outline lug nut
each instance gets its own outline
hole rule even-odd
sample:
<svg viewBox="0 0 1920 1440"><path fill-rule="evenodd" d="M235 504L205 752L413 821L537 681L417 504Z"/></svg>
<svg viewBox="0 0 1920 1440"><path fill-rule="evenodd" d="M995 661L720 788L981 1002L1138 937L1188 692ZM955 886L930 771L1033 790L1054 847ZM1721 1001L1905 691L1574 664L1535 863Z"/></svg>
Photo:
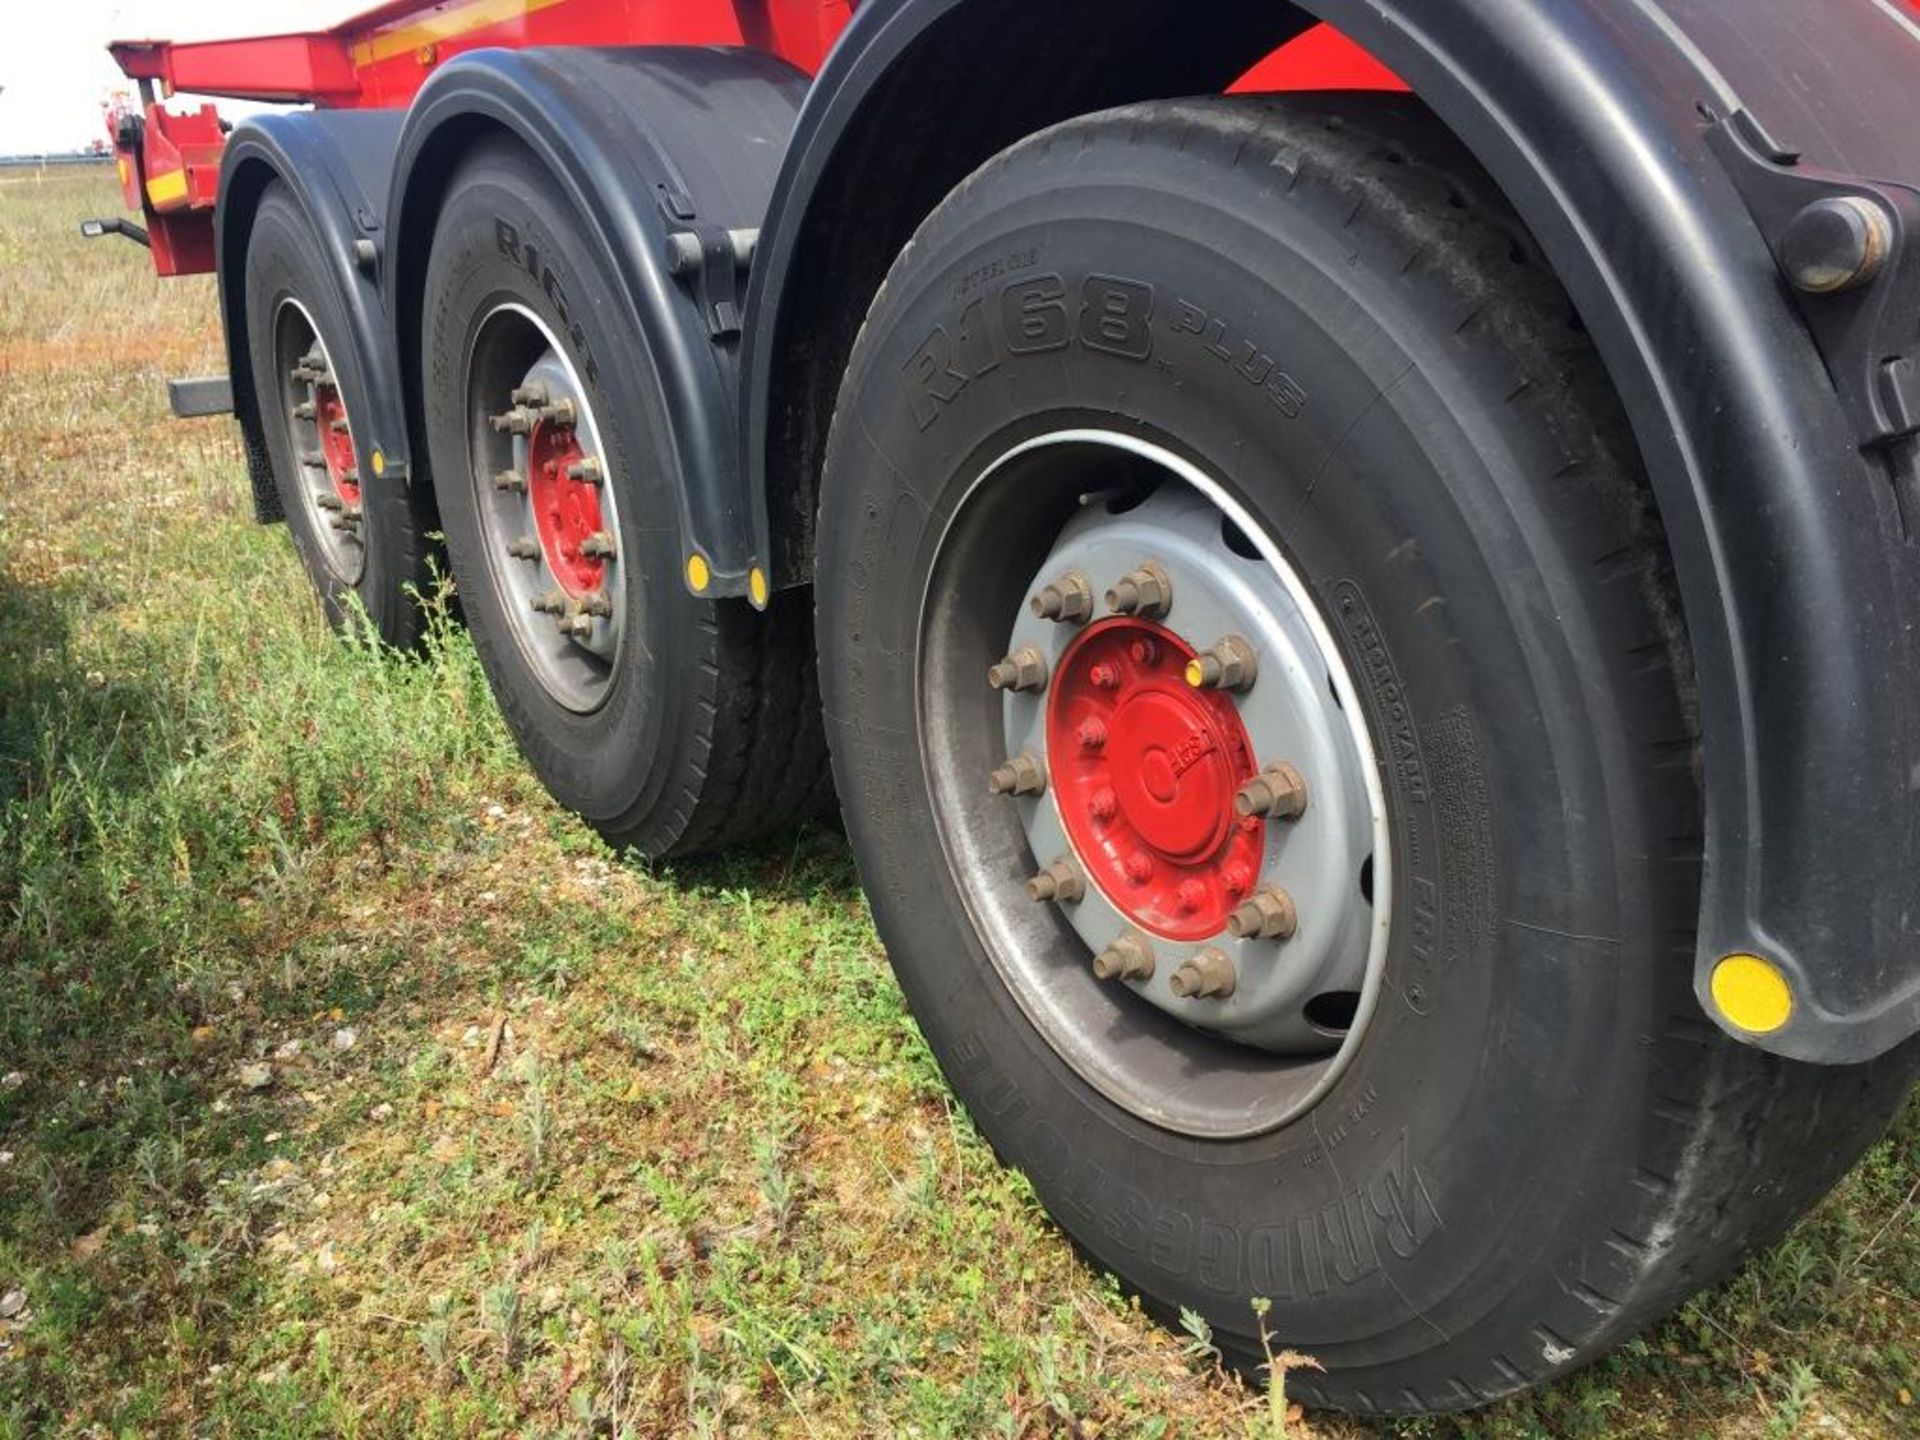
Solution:
<svg viewBox="0 0 1920 1440"><path fill-rule="evenodd" d="M617 549L615 538L610 531L600 530L589 534L580 544L580 554L584 557L590 558L611 559L616 555Z"/></svg>
<svg viewBox="0 0 1920 1440"><path fill-rule="evenodd" d="M1180 883L1176 891L1176 898L1179 909L1184 913L1191 913L1198 910L1205 902L1207 895L1205 884L1195 879L1188 879Z"/></svg>
<svg viewBox="0 0 1920 1440"><path fill-rule="evenodd" d="M322 494L315 497L314 503L319 509L332 512L338 512L344 510L344 503L339 496L332 494Z"/></svg>
<svg viewBox="0 0 1920 1440"><path fill-rule="evenodd" d="M1026 692L1044 689L1047 681L1048 667L1045 658L1036 647L1028 645L1019 647L991 667L988 672L989 683L994 689Z"/></svg>
<svg viewBox="0 0 1920 1440"><path fill-rule="evenodd" d="M594 617L583 611L561 616L558 624L562 633L572 638L583 639L590 637L594 623Z"/></svg>
<svg viewBox="0 0 1920 1440"><path fill-rule="evenodd" d="M1222 874L1223 887L1229 895L1236 896L1245 894L1252 882L1252 874L1250 868L1242 862L1232 862L1225 867Z"/></svg>
<svg viewBox="0 0 1920 1440"><path fill-rule="evenodd" d="M493 478L493 485L496 490L515 492L525 491L527 485L525 474L516 470L503 470L496 473Z"/></svg>
<svg viewBox="0 0 1920 1440"><path fill-rule="evenodd" d="M1120 682L1119 672L1113 665L1100 661L1089 668L1089 680L1097 689L1116 689Z"/></svg>
<svg viewBox="0 0 1920 1440"><path fill-rule="evenodd" d="M1077 728L1076 737L1078 743L1083 749L1095 751L1102 749L1107 741L1107 730L1105 724L1097 718L1089 718Z"/></svg>
<svg viewBox="0 0 1920 1440"><path fill-rule="evenodd" d="M569 429L577 425L577 409L572 399L564 396L540 409L536 417L562 429Z"/></svg>
<svg viewBox="0 0 1920 1440"><path fill-rule="evenodd" d="M1086 575L1077 570L1069 570L1057 579L1046 584L1029 601L1034 614L1040 618L1062 623L1082 623L1093 616L1094 594L1092 586Z"/></svg>
<svg viewBox="0 0 1920 1440"><path fill-rule="evenodd" d="M1161 648L1158 642L1149 637L1133 641L1130 647L1130 653L1135 662L1144 666L1151 666L1157 664L1160 657Z"/></svg>
<svg viewBox="0 0 1920 1440"><path fill-rule="evenodd" d="M1124 870L1130 882L1136 885L1144 885L1153 878L1154 867L1151 858L1143 852L1136 851L1129 854L1124 863Z"/></svg>
<svg viewBox="0 0 1920 1440"><path fill-rule="evenodd" d="M1227 919L1227 930L1237 939L1287 939L1297 930L1297 908L1291 896L1279 887L1266 887L1257 891L1233 910Z"/></svg>
<svg viewBox="0 0 1920 1440"><path fill-rule="evenodd" d="M1242 817L1259 816L1272 819L1297 819L1305 810L1308 797L1306 783L1298 770L1287 762L1278 762L1263 769L1259 775L1242 786L1235 796L1233 804L1236 815Z"/></svg>
<svg viewBox="0 0 1920 1440"><path fill-rule="evenodd" d="M1150 979L1155 971L1155 957L1150 945L1140 935L1130 933L1122 935L1093 959L1094 976L1103 981L1117 979L1143 981Z"/></svg>
<svg viewBox="0 0 1920 1440"><path fill-rule="evenodd" d="M348 420L344 417L336 417L329 422L331 431L338 434L348 434L350 429Z"/></svg>
<svg viewBox="0 0 1920 1440"><path fill-rule="evenodd" d="M514 388L510 394L510 403L514 405L537 408L545 405L548 400L548 391L544 384L537 382Z"/></svg>
<svg viewBox="0 0 1920 1440"><path fill-rule="evenodd" d="M579 607L584 613L601 618L611 618L613 610L612 604L603 591L596 590L588 593L579 600Z"/></svg>
<svg viewBox="0 0 1920 1440"><path fill-rule="evenodd" d="M512 410L490 417L490 424L495 431L515 435L526 435L530 433L537 417L532 410L524 406L515 406Z"/></svg>
<svg viewBox="0 0 1920 1440"><path fill-rule="evenodd" d="M1117 811L1117 798L1112 788L1100 788L1090 797L1088 803L1089 814L1094 820L1104 822L1113 819Z"/></svg>
<svg viewBox="0 0 1920 1440"><path fill-rule="evenodd" d="M1029 752L1024 751L990 773L988 784L990 793L996 795L1039 795L1046 789L1046 774L1043 764Z"/></svg>
<svg viewBox="0 0 1920 1440"><path fill-rule="evenodd" d="M521 536L510 541L507 546L507 553L513 558L525 560L537 560L541 558L541 548L537 539L531 536Z"/></svg>
<svg viewBox="0 0 1920 1440"><path fill-rule="evenodd" d="M1054 901L1068 903L1081 901L1085 894L1084 877L1078 866L1069 858L1062 857L1038 872L1025 882L1025 889L1029 898L1037 902Z"/></svg>
<svg viewBox="0 0 1920 1440"><path fill-rule="evenodd" d="M317 413L315 405L310 401L304 401L292 406L292 417L298 421L311 421L315 420Z"/></svg>
<svg viewBox="0 0 1920 1440"><path fill-rule="evenodd" d="M1125 575L1105 593L1107 606L1114 613L1135 615L1147 619L1163 618L1171 607L1171 581L1165 569L1150 559Z"/></svg>
<svg viewBox="0 0 1920 1440"><path fill-rule="evenodd" d="M586 457L568 465L566 471L567 478L579 482L597 485L603 482L603 471L599 460L594 457Z"/></svg>
<svg viewBox="0 0 1920 1440"><path fill-rule="evenodd" d="M1187 684L1197 689L1245 690L1253 684L1257 674L1257 657L1253 647L1245 638L1235 634L1228 634L1187 663L1184 674Z"/></svg>
<svg viewBox="0 0 1920 1440"><path fill-rule="evenodd" d="M535 597L531 602L531 608L537 613L560 615L567 611L567 596L561 591L555 588Z"/></svg>
<svg viewBox="0 0 1920 1440"><path fill-rule="evenodd" d="M1216 947L1208 947L1183 960L1169 981L1169 989L1177 998L1225 998L1232 995L1236 987L1236 973L1231 957Z"/></svg>
<svg viewBox="0 0 1920 1440"><path fill-rule="evenodd" d="M333 529L350 534L357 533L361 517L357 507L343 505L341 512L332 516L329 523Z"/></svg>

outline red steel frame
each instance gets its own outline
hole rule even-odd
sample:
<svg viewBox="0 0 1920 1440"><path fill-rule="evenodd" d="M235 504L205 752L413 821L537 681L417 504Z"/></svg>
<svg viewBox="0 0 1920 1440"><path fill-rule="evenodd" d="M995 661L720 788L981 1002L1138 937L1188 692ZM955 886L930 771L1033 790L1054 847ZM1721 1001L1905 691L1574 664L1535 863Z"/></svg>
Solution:
<svg viewBox="0 0 1920 1440"><path fill-rule="evenodd" d="M163 275L211 271L214 261L212 222L224 136L214 106L183 114L168 111L163 101L178 91L343 108L404 107L438 65L470 49L543 45L745 45L769 51L813 74L851 15L851 0L433 0L390 0L329 30L190 43L157 40L117 41L109 47L125 74L139 83L143 124L133 127L124 113L109 117L125 203L146 215L155 267ZM1269 57L1232 88L1239 90L1404 89L1390 72L1338 33L1319 25Z"/></svg>

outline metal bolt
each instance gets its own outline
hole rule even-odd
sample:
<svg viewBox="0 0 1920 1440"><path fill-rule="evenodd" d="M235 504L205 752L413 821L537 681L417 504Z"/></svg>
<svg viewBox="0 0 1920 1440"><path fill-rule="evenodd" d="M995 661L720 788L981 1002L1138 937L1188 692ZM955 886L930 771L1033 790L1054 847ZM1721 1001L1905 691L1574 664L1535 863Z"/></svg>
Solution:
<svg viewBox="0 0 1920 1440"><path fill-rule="evenodd" d="M1143 981L1150 979L1155 971L1155 957L1150 945L1144 938L1136 934L1129 933L1122 935L1093 959L1094 976L1103 981L1117 979Z"/></svg>
<svg viewBox="0 0 1920 1440"><path fill-rule="evenodd" d="M1291 896L1279 887L1266 887L1257 891L1233 910L1227 919L1227 930L1237 939L1287 939L1297 930L1297 908Z"/></svg>
<svg viewBox="0 0 1920 1440"><path fill-rule="evenodd" d="M1077 728L1076 737L1080 746L1084 749L1097 751L1103 748L1107 740L1107 729L1104 723L1096 718L1088 718Z"/></svg>
<svg viewBox="0 0 1920 1440"><path fill-rule="evenodd" d="M1257 655L1251 643L1238 634L1227 634L1188 663L1184 672L1187 683L1197 689L1218 689L1240 691L1251 687L1257 675Z"/></svg>
<svg viewBox="0 0 1920 1440"><path fill-rule="evenodd" d="M344 417L337 417L330 421L330 428L332 432L339 434L348 434L350 429L348 420Z"/></svg>
<svg viewBox="0 0 1920 1440"><path fill-rule="evenodd" d="M1827 294L1841 292L1864 284L1880 271L1892 247L1891 225L1882 207L1862 195L1829 196L1806 205L1791 218L1781 235L1779 247L1780 265L1794 286L1806 293Z"/></svg>
<svg viewBox="0 0 1920 1440"><path fill-rule="evenodd" d="M1138 885L1144 885L1152 879L1154 868L1151 857L1140 851L1134 851L1127 856L1124 866L1125 872L1131 883Z"/></svg>
<svg viewBox="0 0 1920 1440"><path fill-rule="evenodd" d="M566 397L561 397L547 405L538 412L538 418L544 420L558 428L569 429L577 424L577 409L573 400Z"/></svg>
<svg viewBox="0 0 1920 1440"><path fill-rule="evenodd" d="M1222 871L1222 886L1230 896L1244 895L1252 883L1252 873L1250 867L1241 862L1231 862Z"/></svg>
<svg viewBox="0 0 1920 1440"><path fill-rule="evenodd" d="M510 403L516 406L537 407L544 406L548 400L548 391L545 384L537 383L516 387L510 394Z"/></svg>
<svg viewBox="0 0 1920 1440"><path fill-rule="evenodd" d="M996 795L1037 795L1044 792L1047 778L1043 764L1029 752L1024 751L990 773L988 784L990 793Z"/></svg>
<svg viewBox="0 0 1920 1440"><path fill-rule="evenodd" d="M1305 810L1308 797L1306 783L1298 770L1288 762L1278 762L1264 768L1258 776L1244 784L1234 797L1233 808L1239 817L1261 816L1272 819L1297 819Z"/></svg>
<svg viewBox="0 0 1920 1440"><path fill-rule="evenodd" d="M317 413L315 405L310 401L304 401L292 406L292 417L298 421L311 421L315 420Z"/></svg>
<svg viewBox="0 0 1920 1440"><path fill-rule="evenodd" d="M329 523L333 529L351 535L357 534L361 518L358 507L343 505L340 513L333 515Z"/></svg>
<svg viewBox="0 0 1920 1440"><path fill-rule="evenodd" d="M1197 910L1205 903L1207 892L1205 885L1197 879L1187 879L1179 884L1176 891L1177 904L1183 913L1191 913Z"/></svg>
<svg viewBox="0 0 1920 1440"><path fill-rule="evenodd" d="M1217 947L1208 947L1183 960L1169 981L1169 989L1177 998L1225 998L1233 994L1237 983L1235 968L1230 957Z"/></svg>
<svg viewBox="0 0 1920 1440"><path fill-rule="evenodd" d="M580 608L584 613L601 618L611 618L613 611L612 604L603 591L596 590L588 593L581 597L578 603Z"/></svg>
<svg viewBox="0 0 1920 1440"><path fill-rule="evenodd" d="M1088 807L1090 815L1096 821L1104 822L1113 819L1117 811L1117 798L1112 788L1103 788L1097 791L1089 798Z"/></svg>
<svg viewBox="0 0 1920 1440"><path fill-rule="evenodd" d="M1037 902L1054 901L1068 903L1081 901L1085 894L1085 879L1078 866L1069 858L1061 857L1025 881L1025 889L1029 898Z"/></svg>
<svg viewBox="0 0 1920 1440"><path fill-rule="evenodd" d="M1107 689L1116 688L1120 681L1118 670L1111 664L1100 662L1092 665L1089 669L1089 680L1096 688Z"/></svg>
<svg viewBox="0 0 1920 1440"><path fill-rule="evenodd" d="M558 624L562 633L572 638L583 639L590 637L594 624L594 617L582 611L560 617Z"/></svg>
<svg viewBox="0 0 1920 1440"><path fill-rule="evenodd" d="M1048 676L1048 666L1045 658L1035 646L1027 645L1019 647L988 669L988 680L992 688L1019 692L1036 691L1045 688Z"/></svg>
<svg viewBox="0 0 1920 1440"><path fill-rule="evenodd" d="M319 509L332 512L338 512L344 510L344 503L340 497L334 494L322 494L315 497L314 503Z"/></svg>
<svg viewBox="0 0 1920 1440"><path fill-rule="evenodd" d="M1091 618L1094 606L1094 592L1088 577L1078 570L1069 570L1057 579L1046 584L1030 600L1030 607L1037 617L1062 623L1081 623Z"/></svg>
<svg viewBox="0 0 1920 1440"><path fill-rule="evenodd" d="M581 543L579 552L583 557L592 558L611 559L617 554L617 547L614 535L610 531L601 530L590 533Z"/></svg>
<svg viewBox="0 0 1920 1440"><path fill-rule="evenodd" d="M348 469L341 472L339 479L341 484L348 485L359 485L362 481L357 469Z"/></svg>
<svg viewBox="0 0 1920 1440"><path fill-rule="evenodd" d="M567 596L560 590L554 589L537 596L531 602L531 608L537 613L561 615L567 612Z"/></svg>
<svg viewBox="0 0 1920 1440"><path fill-rule="evenodd" d="M1170 578L1165 569L1150 559L1125 575L1105 593L1108 609L1116 613L1137 615L1142 618L1155 619L1164 617L1170 609L1172 596Z"/></svg>
<svg viewBox="0 0 1920 1440"><path fill-rule="evenodd" d="M527 484L525 474L516 470L503 470L495 474L493 478L494 489L502 491L524 491Z"/></svg>
<svg viewBox="0 0 1920 1440"><path fill-rule="evenodd" d="M598 485L603 482L603 471L599 460L594 457L586 457L568 465L566 471L566 478L584 483Z"/></svg>
<svg viewBox="0 0 1920 1440"><path fill-rule="evenodd" d="M1144 666L1156 665L1160 657L1161 648L1158 642L1150 638L1143 638L1133 641L1130 647L1130 653L1135 662Z"/></svg>
<svg viewBox="0 0 1920 1440"><path fill-rule="evenodd" d="M524 406L515 406L513 409L490 417L490 423L494 431L516 435L526 435L530 433L537 417L533 411Z"/></svg>
<svg viewBox="0 0 1920 1440"><path fill-rule="evenodd" d="M510 557L525 560L537 560L541 558L541 547L537 539L531 536L521 536L510 541L506 548Z"/></svg>

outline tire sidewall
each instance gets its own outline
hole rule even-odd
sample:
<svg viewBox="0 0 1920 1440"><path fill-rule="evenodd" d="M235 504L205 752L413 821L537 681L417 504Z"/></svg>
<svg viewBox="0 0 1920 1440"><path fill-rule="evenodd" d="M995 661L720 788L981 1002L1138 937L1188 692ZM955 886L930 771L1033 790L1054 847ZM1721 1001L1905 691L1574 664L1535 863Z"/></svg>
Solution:
<svg viewBox="0 0 1920 1440"><path fill-rule="evenodd" d="M278 181L262 197L249 238L245 274L245 302L250 360L260 416L282 509L293 543L320 597L327 619L337 629L349 628L362 608L374 632L396 645L409 645L419 634L419 597L408 591L424 582L414 510L404 477L374 475L363 461L360 472L362 568L351 584L332 567L307 499L282 394L275 347L276 317L283 302L296 300L308 313L324 347L352 427L356 457L368 454L371 440L360 419L370 413L363 365L332 271L295 197Z"/></svg>
<svg viewBox="0 0 1920 1440"><path fill-rule="evenodd" d="M655 377L642 350L615 328L627 310L577 215L531 156L511 144L477 148L451 182L427 273L422 320L424 414L442 522L471 632L497 699L528 761L560 802L603 828L622 831L642 850L652 854L669 845L691 806L677 804L699 736L684 720L711 697L712 607L689 596L680 583L675 470ZM527 307L558 338L591 406L611 484L618 486L619 552L625 571L624 642L601 704L585 714L563 707L543 687L514 636L490 567L477 512L465 396L467 351L482 317L505 300Z"/></svg>
<svg viewBox="0 0 1920 1440"><path fill-rule="evenodd" d="M1628 854L1648 838L1629 784L1628 733L1597 660L1620 638L1584 599L1568 537L1543 510L1514 432L1477 400L1492 379L1448 345L1442 318L1391 289L1364 298L1348 275L1362 239L1285 209L1255 217L1164 176L1107 175L1083 162L1071 172L1037 163L952 201L924 230L875 305L843 390L823 485L820 576L820 646L835 772L878 923L920 1025L984 1131L1088 1251L1164 1308L1193 1307L1245 1350L1256 1331L1248 1297L1269 1297L1283 1333L1333 1365L1369 1365L1469 1326L1533 1271L1590 1175L1630 1173L1631 1127L1593 1118L1638 1115L1636 1041L1685 990L1684 975L1619 962L1658 953L1662 923ZM916 710L919 603L941 531L973 479L1015 444L1036 434L1094 424L1156 440L1206 469L1268 528L1312 587L1365 703L1394 830L1393 930L1380 1005L1351 1065L1308 1118L1242 1142L1195 1142L1155 1128L1106 1100L1067 1067L1012 999L974 931L927 810ZM1150 345L1099 342L1097 301L1117 280L1151 303ZM1061 343L1017 353L1004 324L1038 285L1067 308ZM939 334L948 338L928 388L920 361Z"/></svg>

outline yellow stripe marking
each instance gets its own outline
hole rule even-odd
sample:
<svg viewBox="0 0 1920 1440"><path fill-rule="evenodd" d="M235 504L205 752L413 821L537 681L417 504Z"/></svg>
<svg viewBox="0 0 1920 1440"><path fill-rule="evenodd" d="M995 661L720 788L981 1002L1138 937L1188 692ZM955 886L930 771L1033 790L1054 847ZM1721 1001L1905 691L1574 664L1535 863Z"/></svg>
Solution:
<svg viewBox="0 0 1920 1440"><path fill-rule="evenodd" d="M563 2L559 0L468 0L412 23L373 35L352 45L351 58L356 67L370 65L397 55L415 52L444 40L453 39L485 27L524 17Z"/></svg>
<svg viewBox="0 0 1920 1440"><path fill-rule="evenodd" d="M163 173L149 178L145 186L149 201L156 206L163 206L185 199L188 193L188 180L185 168Z"/></svg>

